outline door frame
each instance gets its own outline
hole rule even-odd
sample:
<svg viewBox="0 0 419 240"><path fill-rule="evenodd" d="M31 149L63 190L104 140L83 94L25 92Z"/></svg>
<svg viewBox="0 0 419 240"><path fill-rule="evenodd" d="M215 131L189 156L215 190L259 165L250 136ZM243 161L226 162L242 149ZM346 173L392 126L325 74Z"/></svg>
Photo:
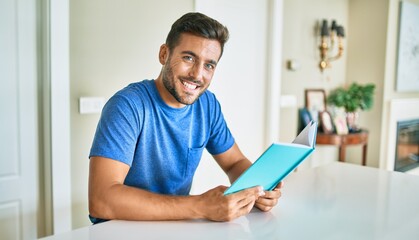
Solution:
<svg viewBox="0 0 419 240"><path fill-rule="evenodd" d="M44 0L39 11L41 15L41 39L42 73L41 86L44 94L43 101L44 164L45 180L45 218L47 234L56 234L72 230L72 220L71 211L72 207L71 198L71 172L70 139L70 86L69 63L69 0Z"/></svg>
<svg viewBox="0 0 419 240"><path fill-rule="evenodd" d="M265 116L265 146L269 146L273 142L277 142L279 139L280 127L280 111L282 72L282 40L283 18L283 4L284 0L269 0L269 23L268 48L267 55L268 59L267 64L267 73L266 96L265 103L266 107Z"/></svg>

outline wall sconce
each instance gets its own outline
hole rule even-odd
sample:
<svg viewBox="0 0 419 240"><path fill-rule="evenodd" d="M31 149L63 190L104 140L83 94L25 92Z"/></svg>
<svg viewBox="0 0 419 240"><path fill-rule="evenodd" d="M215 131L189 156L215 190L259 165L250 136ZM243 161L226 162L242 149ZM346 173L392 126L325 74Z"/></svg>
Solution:
<svg viewBox="0 0 419 240"><path fill-rule="evenodd" d="M343 26L338 26L335 20L333 20L330 29L329 29L328 25L327 20L323 20L320 31L321 35L321 44L319 48L320 50L320 56L321 60L319 66L322 73L324 69L331 66L330 62L340 58L343 54L343 46L344 30ZM338 48L338 52L333 56L333 51L335 47L336 39L337 39Z"/></svg>

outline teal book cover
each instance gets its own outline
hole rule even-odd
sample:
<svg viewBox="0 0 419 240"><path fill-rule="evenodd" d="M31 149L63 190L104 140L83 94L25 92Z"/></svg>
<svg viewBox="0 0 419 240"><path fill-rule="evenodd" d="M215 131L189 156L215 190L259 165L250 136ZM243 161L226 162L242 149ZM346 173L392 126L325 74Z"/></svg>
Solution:
<svg viewBox="0 0 419 240"><path fill-rule="evenodd" d="M315 150L315 139L317 132L317 122L311 121L301 132L292 143L273 143L225 192L224 195L234 193L249 188L257 186L262 186L266 190L271 190L308 157Z"/></svg>

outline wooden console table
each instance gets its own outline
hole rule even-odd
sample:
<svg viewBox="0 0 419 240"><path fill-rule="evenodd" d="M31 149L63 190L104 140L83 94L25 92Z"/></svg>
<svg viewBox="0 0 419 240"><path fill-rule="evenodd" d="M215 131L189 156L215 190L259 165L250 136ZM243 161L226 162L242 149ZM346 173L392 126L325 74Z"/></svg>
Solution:
<svg viewBox="0 0 419 240"><path fill-rule="evenodd" d="M366 164L367 149L368 141L368 131L363 130L363 131L356 133L352 133L344 135L332 134L318 133L316 139L316 144L335 145L339 146L339 161L345 162L346 150L347 145L362 145L363 149L362 150L362 165L365 166Z"/></svg>

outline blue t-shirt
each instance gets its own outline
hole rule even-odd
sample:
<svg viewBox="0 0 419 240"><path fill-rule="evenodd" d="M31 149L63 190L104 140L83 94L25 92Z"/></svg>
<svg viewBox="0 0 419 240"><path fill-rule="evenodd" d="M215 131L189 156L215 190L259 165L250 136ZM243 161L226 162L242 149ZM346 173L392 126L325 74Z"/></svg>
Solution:
<svg viewBox="0 0 419 240"><path fill-rule="evenodd" d="M182 108L173 108L164 103L159 94L154 80L146 80L139 82L133 83L116 93L105 105L96 131L89 157L98 156L109 158L122 162L130 166L124 184L157 193L175 195L188 195L191 187L193 177L205 147L213 155L223 153L233 146L234 140L227 126L222 114L220 105L213 93L208 90L193 103Z"/></svg>

